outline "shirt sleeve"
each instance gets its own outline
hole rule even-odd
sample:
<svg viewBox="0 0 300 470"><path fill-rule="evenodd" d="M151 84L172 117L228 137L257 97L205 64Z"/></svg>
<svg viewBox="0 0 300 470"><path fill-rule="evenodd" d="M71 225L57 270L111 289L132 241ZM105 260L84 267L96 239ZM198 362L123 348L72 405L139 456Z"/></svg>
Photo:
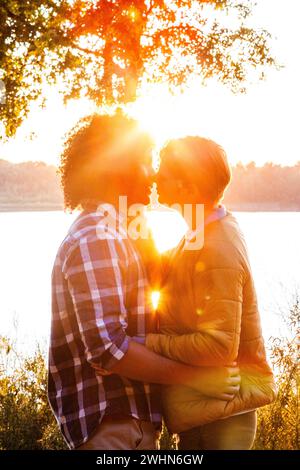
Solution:
<svg viewBox="0 0 300 470"><path fill-rule="evenodd" d="M80 333L85 349L86 359L91 365L105 369L111 369L125 354L129 345L129 338L126 334L127 320L127 313L124 301L124 271L126 264L125 255L121 253L116 240L99 238L95 235L90 235L80 240L66 260L63 266L63 272L69 288Z"/></svg>

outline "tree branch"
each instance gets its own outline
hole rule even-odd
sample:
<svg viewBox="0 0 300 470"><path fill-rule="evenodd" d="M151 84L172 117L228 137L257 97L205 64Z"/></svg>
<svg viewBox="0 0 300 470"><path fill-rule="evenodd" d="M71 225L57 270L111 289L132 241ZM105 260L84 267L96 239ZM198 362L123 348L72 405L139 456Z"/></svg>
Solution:
<svg viewBox="0 0 300 470"><path fill-rule="evenodd" d="M87 54L91 54L98 58L103 57L103 53L99 51L94 51L80 46L75 44L76 43L71 43L72 47L81 51Z"/></svg>
<svg viewBox="0 0 300 470"><path fill-rule="evenodd" d="M147 17L152 11L154 7L155 3L153 0L151 0L150 5L147 11L146 12Z"/></svg>
<svg viewBox="0 0 300 470"><path fill-rule="evenodd" d="M81 47L73 43L72 42L72 46L73 48L85 53L88 54L94 55L97 58L103 58L103 52L98 51L94 51L86 48ZM111 64L113 72L114 73L119 76L125 76L126 72L126 70L121 68L119 65L113 62Z"/></svg>
<svg viewBox="0 0 300 470"><path fill-rule="evenodd" d="M11 12L9 8L8 9L7 5L2 4L0 8L1 8L7 13L8 17L9 17L16 20L16 19L20 20L21 19L20 15L16 15L15 13Z"/></svg>

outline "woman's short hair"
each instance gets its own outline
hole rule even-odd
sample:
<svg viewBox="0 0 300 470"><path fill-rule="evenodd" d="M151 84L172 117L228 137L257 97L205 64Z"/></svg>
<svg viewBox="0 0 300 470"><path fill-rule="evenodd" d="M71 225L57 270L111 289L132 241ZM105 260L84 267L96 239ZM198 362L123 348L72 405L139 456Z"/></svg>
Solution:
<svg viewBox="0 0 300 470"><path fill-rule="evenodd" d="M188 184L192 183L196 184L201 198L201 202L210 204L219 202L222 198L231 178L231 170L224 149L217 143L209 139L196 136L189 136L184 138L174 139L169 141L162 150L160 154L161 158L161 169L168 167L168 174L177 179Z"/></svg>

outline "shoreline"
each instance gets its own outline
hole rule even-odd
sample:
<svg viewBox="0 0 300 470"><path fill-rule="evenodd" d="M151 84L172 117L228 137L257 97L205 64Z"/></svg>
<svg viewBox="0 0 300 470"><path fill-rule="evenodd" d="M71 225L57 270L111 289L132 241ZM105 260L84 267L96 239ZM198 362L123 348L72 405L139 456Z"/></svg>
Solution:
<svg viewBox="0 0 300 470"><path fill-rule="evenodd" d="M64 207L63 204L56 203L50 204L19 204L21 203L1 204L0 202L0 212L41 212L60 211L64 211Z"/></svg>
<svg viewBox="0 0 300 470"><path fill-rule="evenodd" d="M21 203L1 204L0 202L0 213L11 212L50 212L59 211L63 212L64 208L63 204L56 203L50 204L19 204ZM269 205L245 203L246 204L236 205L225 204L227 208L231 211L236 212L300 212L300 207L291 206L281 207L277 204Z"/></svg>

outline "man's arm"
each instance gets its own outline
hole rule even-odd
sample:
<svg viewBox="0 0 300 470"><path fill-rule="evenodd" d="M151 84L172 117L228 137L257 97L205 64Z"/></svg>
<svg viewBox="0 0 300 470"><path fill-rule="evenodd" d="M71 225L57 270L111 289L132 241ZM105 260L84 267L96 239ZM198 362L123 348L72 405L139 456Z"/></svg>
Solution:
<svg viewBox="0 0 300 470"><path fill-rule="evenodd" d="M144 346L133 341L130 341L128 350L121 360L111 368L111 372L144 382L156 383L168 385L184 385L195 389L204 395L217 398L223 400L231 400L238 391L240 382L239 369L233 365L230 367L195 367L176 362L152 352Z"/></svg>
<svg viewBox="0 0 300 470"><path fill-rule="evenodd" d="M117 242L113 239L103 239L98 236L96 230L93 231L80 240L67 256L62 268L65 277L67 281L82 341L85 348L85 356L88 362L93 366L109 369L123 357L128 348L130 338L126 335L127 319L123 287L123 273L126 268L126 261L124 253L118 251Z"/></svg>

